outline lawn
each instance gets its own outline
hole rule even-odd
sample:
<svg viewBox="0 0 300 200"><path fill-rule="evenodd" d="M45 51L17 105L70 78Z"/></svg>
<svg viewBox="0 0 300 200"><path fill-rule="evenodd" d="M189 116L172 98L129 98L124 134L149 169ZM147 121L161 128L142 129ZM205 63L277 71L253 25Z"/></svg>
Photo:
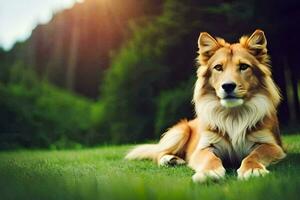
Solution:
<svg viewBox="0 0 300 200"><path fill-rule="evenodd" d="M107 200L112 199L132 200L137 199L200 199L204 200L213 199L240 199L245 200L249 199L253 200L262 199L299 199L300 183L300 135L293 135L284 137L285 146L288 152L288 156L285 160L278 164L269 168L272 173L262 178L253 178L247 181L237 181L235 170L229 170L226 179L218 183L196 184L192 183L191 178L193 171L185 166L169 168L165 167L159 167L149 161L128 161L122 160L125 154L131 146L126 145L122 146L107 146L89 149L79 150L48 151L44 150L26 150L0 153L0 199L6 200L13 199L47 200L48 199L103 199Z"/></svg>

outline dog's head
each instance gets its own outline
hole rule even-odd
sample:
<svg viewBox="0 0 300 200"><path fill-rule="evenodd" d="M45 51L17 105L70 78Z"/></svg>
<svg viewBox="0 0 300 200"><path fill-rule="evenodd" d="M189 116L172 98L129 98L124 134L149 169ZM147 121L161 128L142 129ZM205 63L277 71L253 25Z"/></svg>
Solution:
<svg viewBox="0 0 300 200"><path fill-rule="evenodd" d="M230 44L219 38L214 38L205 32L201 33L198 41L199 49L199 54L198 61L200 65L198 72L198 88L196 84L196 89L201 91L194 91L201 95L207 94L214 95L219 101L222 106L226 108L231 108L241 106L251 99L256 93L271 93L265 95L274 95L274 102L276 105L279 101L279 96L278 91L271 78L271 75L269 63L269 57L267 53L267 41L264 32L260 30L256 30L250 37L245 36L240 39L239 43Z"/></svg>

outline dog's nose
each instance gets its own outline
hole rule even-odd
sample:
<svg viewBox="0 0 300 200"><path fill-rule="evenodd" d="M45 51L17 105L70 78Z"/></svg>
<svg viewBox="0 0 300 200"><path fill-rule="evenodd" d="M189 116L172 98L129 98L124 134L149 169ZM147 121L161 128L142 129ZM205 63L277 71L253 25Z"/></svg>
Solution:
<svg viewBox="0 0 300 200"><path fill-rule="evenodd" d="M226 93L230 93L234 91L233 90L236 88L236 84L234 83L226 83L222 85L222 87Z"/></svg>

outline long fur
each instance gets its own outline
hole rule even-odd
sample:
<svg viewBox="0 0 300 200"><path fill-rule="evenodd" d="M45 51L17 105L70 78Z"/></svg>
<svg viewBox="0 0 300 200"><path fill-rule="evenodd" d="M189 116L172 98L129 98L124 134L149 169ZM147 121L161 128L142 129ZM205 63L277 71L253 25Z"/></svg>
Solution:
<svg viewBox="0 0 300 200"><path fill-rule="evenodd" d="M144 159L151 159L155 160L160 151L159 150L160 148L158 144L146 144L144 145L140 145L135 148L126 155L125 159L131 160L135 159L139 160Z"/></svg>
<svg viewBox="0 0 300 200"><path fill-rule="evenodd" d="M163 134L161 139L158 144L139 145L133 149L126 155L125 159L130 159L128 160L137 159L149 159L156 160L161 153L172 154L178 154L184 146L189 138L190 129L188 125L186 120L182 120L181 122L172 128L171 128L164 134Z"/></svg>

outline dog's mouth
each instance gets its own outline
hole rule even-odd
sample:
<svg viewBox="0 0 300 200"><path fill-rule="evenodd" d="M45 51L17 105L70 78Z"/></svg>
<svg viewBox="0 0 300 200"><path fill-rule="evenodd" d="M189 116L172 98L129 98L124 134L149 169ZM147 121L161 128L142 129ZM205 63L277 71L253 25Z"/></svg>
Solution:
<svg viewBox="0 0 300 200"><path fill-rule="evenodd" d="M222 106L227 108L231 108L239 106L241 106L244 102L243 98L232 95L228 95L226 96L220 100Z"/></svg>
<svg viewBox="0 0 300 200"><path fill-rule="evenodd" d="M242 99L242 98L232 95L228 95L225 97L221 99L228 100L241 99Z"/></svg>

